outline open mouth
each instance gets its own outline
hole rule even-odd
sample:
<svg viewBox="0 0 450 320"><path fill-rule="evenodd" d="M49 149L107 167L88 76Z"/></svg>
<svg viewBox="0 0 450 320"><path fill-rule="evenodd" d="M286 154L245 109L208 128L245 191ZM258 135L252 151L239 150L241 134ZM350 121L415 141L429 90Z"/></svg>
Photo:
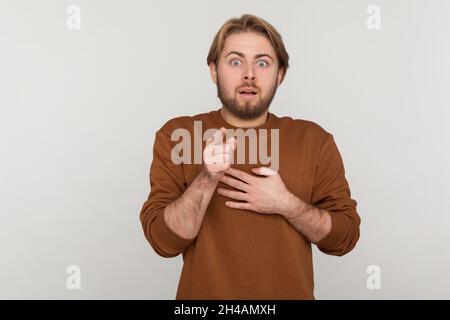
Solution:
<svg viewBox="0 0 450 320"><path fill-rule="evenodd" d="M248 96L252 96L257 94L257 92L252 90L243 90L238 92L242 95Z"/></svg>

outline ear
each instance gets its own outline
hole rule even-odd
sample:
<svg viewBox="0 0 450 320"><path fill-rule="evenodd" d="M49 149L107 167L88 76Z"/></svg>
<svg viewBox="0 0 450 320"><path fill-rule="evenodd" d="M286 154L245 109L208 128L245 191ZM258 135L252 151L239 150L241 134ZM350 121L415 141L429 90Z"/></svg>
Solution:
<svg viewBox="0 0 450 320"><path fill-rule="evenodd" d="M212 81L216 84L217 84L217 71L216 66L212 61L209 65L210 72Z"/></svg>
<svg viewBox="0 0 450 320"><path fill-rule="evenodd" d="M283 79L283 71L284 71L283 69L279 69L277 77L277 87L279 87Z"/></svg>

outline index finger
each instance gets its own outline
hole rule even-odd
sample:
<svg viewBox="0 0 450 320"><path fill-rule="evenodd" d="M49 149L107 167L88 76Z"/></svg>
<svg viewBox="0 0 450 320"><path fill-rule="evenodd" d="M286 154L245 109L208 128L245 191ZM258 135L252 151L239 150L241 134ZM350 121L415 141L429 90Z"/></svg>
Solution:
<svg viewBox="0 0 450 320"><path fill-rule="evenodd" d="M211 137L210 139L212 139L212 144L219 144L223 143L224 138L226 131L227 130L223 127L222 127L214 133Z"/></svg>

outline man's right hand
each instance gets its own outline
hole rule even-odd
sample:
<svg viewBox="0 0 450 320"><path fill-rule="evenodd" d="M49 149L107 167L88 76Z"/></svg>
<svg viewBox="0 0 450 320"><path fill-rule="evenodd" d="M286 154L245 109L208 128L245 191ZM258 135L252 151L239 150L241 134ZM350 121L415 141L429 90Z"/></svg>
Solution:
<svg viewBox="0 0 450 320"><path fill-rule="evenodd" d="M234 136L223 142L226 134L226 130L223 126L218 131L207 140L203 154L203 158L204 164L203 170L206 176L210 179L216 181L220 180L224 175L227 169L231 167L232 160L234 155L234 151L236 148L236 140Z"/></svg>
<svg viewBox="0 0 450 320"><path fill-rule="evenodd" d="M181 237L187 239L192 239L196 237L200 229L206 209L208 206L217 185L220 180L224 175L226 170L231 166L231 162L236 145L236 139L233 137L229 139L225 143L223 142L226 131L223 127L218 131L207 141L203 154L204 166L202 170L185 191L182 195L168 205L164 211L164 218L169 228Z"/></svg>

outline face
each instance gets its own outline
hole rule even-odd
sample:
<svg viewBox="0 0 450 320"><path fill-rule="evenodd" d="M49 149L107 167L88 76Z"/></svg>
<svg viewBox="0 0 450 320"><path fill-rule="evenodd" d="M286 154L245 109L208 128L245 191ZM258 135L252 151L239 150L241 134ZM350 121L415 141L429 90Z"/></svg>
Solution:
<svg viewBox="0 0 450 320"><path fill-rule="evenodd" d="M234 115L242 119L254 119L263 114L269 107L272 100L281 81L282 72L279 70L277 58L274 50L268 39L262 35L250 32L245 32L231 35L226 38L222 52L218 60L217 66L213 64L210 65L211 76L213 80L217 85L218 92L218 96L224 107L228 109Z"/></svg>

